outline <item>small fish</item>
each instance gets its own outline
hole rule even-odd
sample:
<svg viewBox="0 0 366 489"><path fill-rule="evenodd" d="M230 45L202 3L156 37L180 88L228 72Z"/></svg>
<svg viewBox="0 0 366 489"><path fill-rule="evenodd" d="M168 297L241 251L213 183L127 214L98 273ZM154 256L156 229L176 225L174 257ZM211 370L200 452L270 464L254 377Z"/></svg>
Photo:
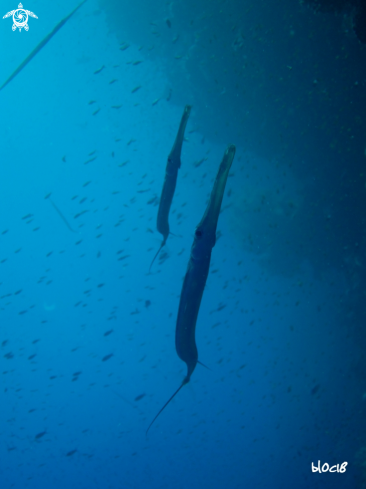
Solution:
<svg viewBox="0 0 366 489"><path fill-rule="evenodd" d="M153 204L158 201L158 197L156 196L154 196L154 197L150 199L147 203L149 205Z"/></svg>
<svg viewBox="0 0 366 489"><path fill-rule="evenodd" d="M42 431L44 432L41 432L35 435L35 439L37 440L41 438L46 434L48 433L46 431Z"/></svg>
<svg viewBox="0 0 366 489"><path fill-rule="evenodd" d="M136 396L134 400L137 401L138 401L145 397L146 394L142 394L137 396Z"/></svg>
<svg viewBox="0 0 366 489"><path fill-rule="evenodd" d="M131 93L134 93L138 91L141 87L141 85L139 85L135 87L131 90Z"/></svg>
<svg viewBox="0 0 366 489"><path fill-rule="evenodd" d="M117 260L120 261L122 261L128 258L129 257L131 256L129 255L125 255L121 257Z"/></svg>
<svg viewBox="0 0 366 489"><path fill-rule="evenodd" d="M193 165L195 168L199 167L202 163L208 159L207 157L205 158L203 158L193 163Z"/></svg>
<svg viewBox="0 0 366 489"><path fill-rule="evenodd" d="M160 98L155 99L152 103L152 106L158 105L157 104L160 100Z"/></svg>
<svg viewBox="0 0 366 489"><path fill-rule="evenodd" d="M94 74L98 74L102 72L101 71L105 68L104 64L103 66L94 72Z"/></svg>
<svg viewBox="0 0 366 489"><path fill-rule="evenodd" d="M74 217L74 219L76 219L83 215L84 214L88 212L87 210L85 210L81 211L82 212L76 214Z"/></svg>
<svg viewBox="0 0 366 489"><path fill-rule="evenodd" d="M113 357L113 354L109 354L105 356L102 358L103 363L104 362L108 360Z"/></svg>
<svg viewBox="0 0 366 489"><path fill-rule="evenodd" d="M99 107L97 110L92 113L93 116L97 115L99 113L100 109Z"/></svg>
<svg viewBox="0 0 366 489"><path fill-rule="evenodd" d="M95 159L96 161L96 157L92 157L94 158L91 158L84 162L84 165L88 164L94 161Z"/></svg>
<svg viewBox="0 0 366 489"><path fill-rule="evenodd" d="M125 51L130 45L127 43L123 43L120 47L119 49L122 51Z"/></svg>
<svg viewBox="0 0 366 489"><path fill-rule="evenodd" d="M72 456L73 455L77 452L77 449L75 449L70 451L65 455L68 457Z"/></svg>

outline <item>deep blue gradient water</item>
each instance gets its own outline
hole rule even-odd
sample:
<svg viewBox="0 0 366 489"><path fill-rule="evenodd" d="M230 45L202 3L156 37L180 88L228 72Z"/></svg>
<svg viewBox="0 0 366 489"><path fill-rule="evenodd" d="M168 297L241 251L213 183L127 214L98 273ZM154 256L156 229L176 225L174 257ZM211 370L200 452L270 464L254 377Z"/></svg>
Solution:
<svg viewBox="0 0 366 489"><path fill-rule="evenodd" d="M0 93L1 120L0 201L0 362L1 368L0 489L122 489L126 488L333 489L366 487L365 280L365 144L366 51L351 31L349 17L315 13L296 2L185 2L120 2L89 0ZM187 367L175 354L175 327L181 289L197 224L201 219L227 144L236 144L237 151L227 183L210 270L198 318L196 336L199 358L210 370L198 365L191 379L144 436L153 417L183 381ZM1 59L0 76L1 85L32 50L77 4L36 0L24 6L39 17L29 19L29 31L11 31L12 18L0 20ZM170 215L171 237L148 275L149 265L162 240L155 225L166 162L186 103L193 106L182 151L182 163ZM348 464L344 473L313 473L311 467L320 464ZM16 2L1 2L2 15L16 7Z"/></svg>

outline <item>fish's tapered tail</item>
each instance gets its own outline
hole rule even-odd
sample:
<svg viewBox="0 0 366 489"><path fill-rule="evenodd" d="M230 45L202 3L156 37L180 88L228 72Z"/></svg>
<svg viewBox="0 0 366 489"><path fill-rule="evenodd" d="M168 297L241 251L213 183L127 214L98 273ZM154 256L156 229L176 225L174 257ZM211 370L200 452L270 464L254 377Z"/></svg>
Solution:
<svg viewBox="0 0 366 489"><path fill-rule="evenodd" d="M187 377L186 377L180 386L169 399L160 410L154 418L146 431L146 437L151 427L159 416L167 406L178 393L184 385L185 385L189 382L189 378L187 381Z"/></svg>
<svg viewBox="0 0 366 489"><path fill-rule="evenodd" d="M149 273L150 273L152 266L154 262L159 254L161 250L164 246L166 243L167 239L164 239L160 246L151 263L149 269Z"/></svg>

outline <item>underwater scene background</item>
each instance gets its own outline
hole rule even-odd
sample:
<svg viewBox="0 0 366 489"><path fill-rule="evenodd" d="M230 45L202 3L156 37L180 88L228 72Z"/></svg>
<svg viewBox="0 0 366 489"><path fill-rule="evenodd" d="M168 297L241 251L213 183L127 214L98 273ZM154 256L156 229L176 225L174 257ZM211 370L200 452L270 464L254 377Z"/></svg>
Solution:
<svg viewBox="0 0 366 489"><path fill-rule="evenodd" d="M31 0L23 5L39 18L28 17L29 30L12 29L12 17L1 19L0 108L1 159L0 294L0 363L1 367L0 488L69 489L179 488L333 489L366 487L365 229L366 191L366 46L363 34L364 2L245 0L127 1L87 0L45 43L40 44L77 5L74 1ZM229 142L237 146L227 183L209 273L196 325L197 357L209 370L198 364L191 378L145 434L153 418L181 384L188 370L175 350L175 329L181 291L196 228L204 213L221 160ZM155 227L166 165L186 103L192 106L181 154L181 164L169 218L172 233L149 272L150 264L163 239ZM17 8L17 1L3 0L1 17ZM8 83L3 85L38 45L40 49ZM331 474L325 464L339 467Z"/></svg>

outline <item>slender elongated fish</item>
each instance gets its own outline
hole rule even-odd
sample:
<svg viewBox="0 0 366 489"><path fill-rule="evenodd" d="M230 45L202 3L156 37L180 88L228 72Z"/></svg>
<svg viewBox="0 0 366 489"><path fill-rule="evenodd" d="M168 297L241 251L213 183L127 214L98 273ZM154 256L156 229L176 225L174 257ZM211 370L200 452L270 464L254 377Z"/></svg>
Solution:
<svg viewBox="0 0 366 489"><path fill-rule="evenodd" d="M170 233L169 220L169 215L170 209L176 186L178 171L181 165L181 151L184 138L184 134L188 119L190 115L191 109L191 105L186 105L182 117L177 135L173 146L168 158L166 169L164 182L161 195L157 219L157 229L163 236L163 241L151 263L149 270L150 271L153 264L167 240Z"/></svg>
<svg viewBox="0 0 366 489"><path fill-rule="evenodd" d="M190 258L185 276L181 293L176 326L175 344L177 353L180 359L187 364L187 373L181 385L160 410L148 427L146 434L160 414L176 395L184 385L188 383L199 361L195 338L195 329L202 297L209 270L212 249L215 245L217 224L225 188L229 172L236 150L235 145L229 145L226 150L217 175L206 210L201 221L196 228L194 240L192 245Z"/></svg>
<svg viewBox="0 0 366 489"><path fill-rule="evenodd" d="M51 197L50 199L51 193L50 193L45 196L45 200L49 200L56 211L64 222L67 227L71 232L76 233L77 233L70 225L65 217L60 210L56 205L51 199Z"/></svg>
<svg viewBox="0 0 366 489"><path fill-rule="evenodd" d="M36 47L19 66L3 84L0 88L1 91L11 80L13 80L20 72L36 55L48 42L61 28L72 16L87 0L83 0L72 12L58 23L54 28Z"/></svg>

